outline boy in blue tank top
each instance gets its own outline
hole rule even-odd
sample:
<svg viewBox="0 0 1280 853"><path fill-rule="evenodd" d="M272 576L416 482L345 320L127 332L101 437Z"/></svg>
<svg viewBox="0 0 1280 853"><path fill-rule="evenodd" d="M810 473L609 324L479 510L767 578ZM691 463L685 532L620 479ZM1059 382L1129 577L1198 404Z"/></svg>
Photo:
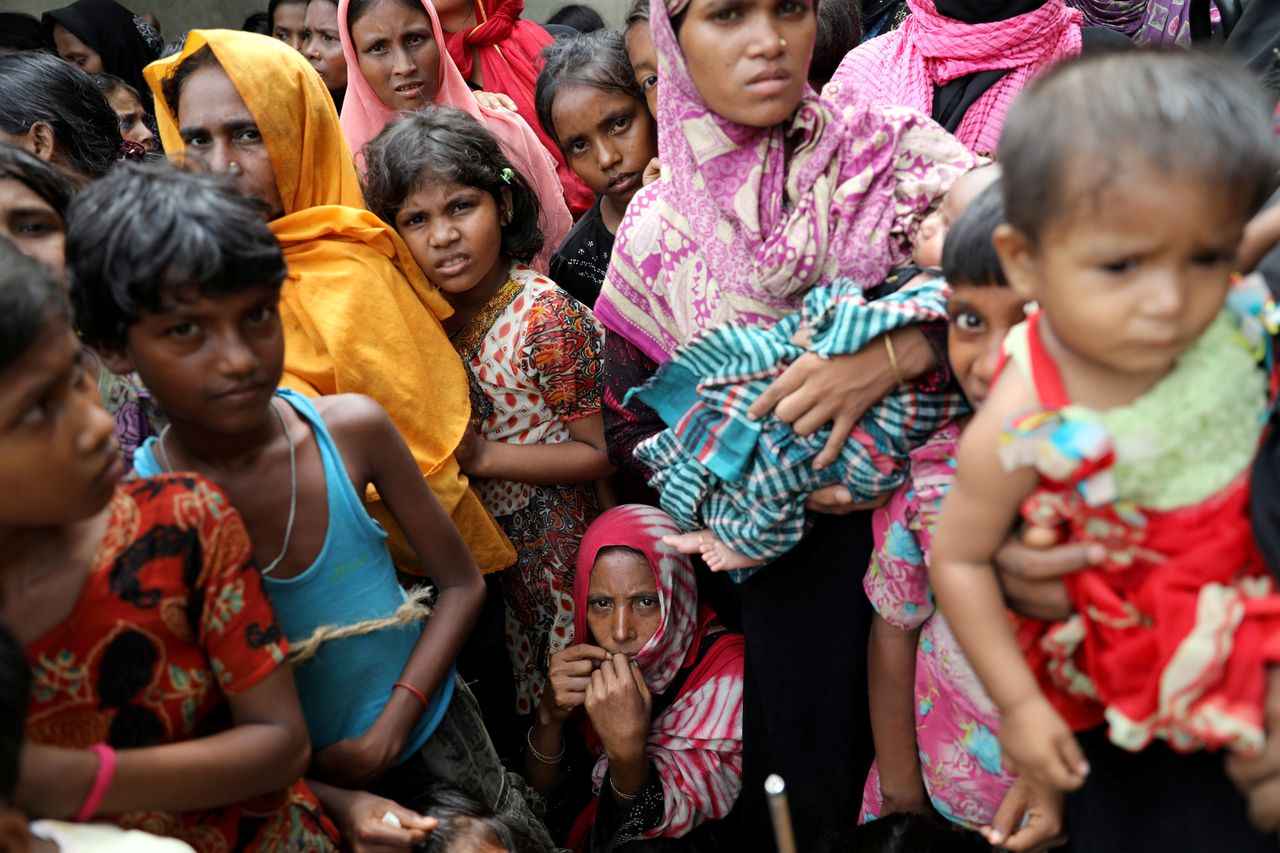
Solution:
<svg viewBox="0 0 1280 853"><path fill-rule="evenodd" d="M360 842L406 848L424 841L436 822L412 810L425 808L426 782L444 780L484 803L539 850L553 847L531 805L537 797L502 769L471 694L452 666L481 608L485 589L477 565L456 528L425 482L406 444L380 405L354 393L312 399L277 387L283 370L284 336L277 308L286 271L279 248L259 213L228 184L162 166L123 166L85 192L76 217L68 222L68 254L77 327L115 373L137 372L170 424L137 452L134 466L141 477L174 470L199 472L225 489L246 523L269 598L295 654L295 676L314 751L308 780L351 847ZM399 585L381 527L365 512L364 497L375 490L402 527L438 593L428 621L417 594L410 600Z"/></svg>

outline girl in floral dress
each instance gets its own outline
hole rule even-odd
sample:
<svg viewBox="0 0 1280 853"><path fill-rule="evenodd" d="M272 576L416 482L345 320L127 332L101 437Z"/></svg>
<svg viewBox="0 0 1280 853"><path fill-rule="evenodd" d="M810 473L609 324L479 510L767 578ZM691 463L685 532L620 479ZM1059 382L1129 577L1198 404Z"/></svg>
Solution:
<svg viewBox="0 0 1280 853"><path fill-rule="evenodd" d="M401 117L366 147L366 195L371 209L397 229L427 277L443 292L455 313L444 322L471 378L473 431L455 452L459 462L517 549L517 564L501 575L507 614L507 644L515 670L518 713L530 714L537 705L549 656L573 643L573 570L582 534L600 510L593 483L613 472L606 456L601 415L601 330L588 309L524 264L541 248L542 236L537 229L537 201L523 177L513 169L492 136L478 122L458 110L437 108Z"/></svg>

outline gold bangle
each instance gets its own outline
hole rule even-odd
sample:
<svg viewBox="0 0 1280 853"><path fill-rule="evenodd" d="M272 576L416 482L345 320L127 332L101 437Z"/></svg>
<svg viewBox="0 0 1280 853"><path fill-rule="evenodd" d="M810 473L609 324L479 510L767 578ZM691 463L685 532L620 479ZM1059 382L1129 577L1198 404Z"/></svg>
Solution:
<svg viewBox="0 0 1280 853"><path fill-rule="evenodd" d="M627 794L618 789L613 780L610 773L609 781L609 785L614 794L625 801L631 802L638 798L639 794Z"/></svg>
<svg viewBox="0 0 1280 853"><path fill-rule="evenodd" d="M563 758L565 754L567 746L562 735L562 747L559 753L554 756L547 756L540 752L534 745L532 741L532 725L528 730L526 736L527 745L531 755L541 763L552 766L558 765Z"/></svg>
<svg viewBox="0 0 1280 853"><path fill-rule="evenodd" d="M891 368L899 388L905 386L906 382L900 369L896 356L896 352L892 343L890 334L886 333L882 337Z"/></svg>

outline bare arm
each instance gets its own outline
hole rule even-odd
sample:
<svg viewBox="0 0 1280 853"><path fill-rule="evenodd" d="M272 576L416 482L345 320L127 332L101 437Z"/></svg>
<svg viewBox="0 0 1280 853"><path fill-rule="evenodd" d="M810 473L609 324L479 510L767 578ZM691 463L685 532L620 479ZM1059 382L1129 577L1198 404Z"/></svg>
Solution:
<svg viewBox="0 0 1280 853"><path fill-rule="evenodd" d="M251 688L228 698L234 725L219 734L178 743L118 751L115 776L98 811L103 814L150 810L187 811L220 807L287 788L303 774L310 756L308 738L290 668L282 666ZM28 744L23 748L16 802L25 812L53 818L69 818L79 808L93 783L100 760L90 751Z"/></svg>
<svg viewBox="0 0 1280 853"><path fill-rule="evenodd" d="M1002 712L1001 745L1016 765L1036 780L1064 790L1078 787L1083 781L1083 758L1068 728L1048 703L1022 654L1005 612L1002 593L991 561L1015 523L1021 503L1034 490L1038 477L1034 470L1005 471L996 451L1005 419L1034 403L1019 376L1009 371L998 382L992 394L967 429L960 443L956 478L944 502L935 533L930 578L938 603L988 692Z"/></svg>
<svg viewBox="0 0 1280 853"><path fill-rule="evenodd" d="M525 761L525 776L531 786L541 794L548 795L554 788L560 776L565 746L563 727L572 713L585 704L587 692L592 680L592 674L609 656L604 649L581 642L552 655L546 684L532 725L528 733L529 742L539 755L526 750Z"/></svg>
<svg viewBox="0 0 1280 853"><path fill-rule="evenodd" d="M914 681L919 628L907 631L891 625L877 614L873 618L868 653L868 681L874 688L869 693L871 723L885 814L897 812L925 812L930 808L921 772L915 729L915 704Z"/></svg>
<svg viewBox="0 0 1280 853"><path fill-rule="evenodd" d="M571 439L563 443L520 445L498 441L489 441L469 432L455 454L464 473L480 478L509 480L540 485L555 485L590 482L610 476L615 470L607 456L602 414L593 415L567 422Z"/></svg>
<svg viewBox="0 0 1280 853"><path fill-rule="evenodd" d="M478 567L456 527L423 478L408 447L385 411L373 401L352 394L344 398L343 427L344 447L360 447L367 476L416 552L423 570L439 590L434 610L399 678L417 689L430 698L441 686L471 630L484 602L485 588ZM358 757L328 748L317 755L317 772L325 778L351 785L367 784L396 763L424 709L421 700L407 689L395 689L386 698L385 708L363 739Z"/></svg>

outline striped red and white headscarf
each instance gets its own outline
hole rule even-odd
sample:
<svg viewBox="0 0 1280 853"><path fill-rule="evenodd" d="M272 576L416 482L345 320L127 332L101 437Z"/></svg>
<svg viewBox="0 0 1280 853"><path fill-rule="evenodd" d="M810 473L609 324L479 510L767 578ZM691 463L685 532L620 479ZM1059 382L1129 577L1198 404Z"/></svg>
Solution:
<svg viewBox="0 0 1280 853"><path fill-rule="evenodd" d="M635 657L651 693L663 694L682 668L693 667L674 701L650 724L646 752L662 780L665 808L664 821L644 837L681 837L706 820L725 817L735 802L742 784L742 726L743 642L740 635L724 635L699 659L704 635L718 624L714 612L698 604L694 570L689 557L662 543L662 536L682 532L669 515L653 507L628 504L605 512L589 527L580 547L575 584L575 636L578 642L590 642L586 600L596 556L605 547L624 546L644 554L653 570L662 616L657 632ZM592 774L598 791L609 766L602 752Z"/></svg>

